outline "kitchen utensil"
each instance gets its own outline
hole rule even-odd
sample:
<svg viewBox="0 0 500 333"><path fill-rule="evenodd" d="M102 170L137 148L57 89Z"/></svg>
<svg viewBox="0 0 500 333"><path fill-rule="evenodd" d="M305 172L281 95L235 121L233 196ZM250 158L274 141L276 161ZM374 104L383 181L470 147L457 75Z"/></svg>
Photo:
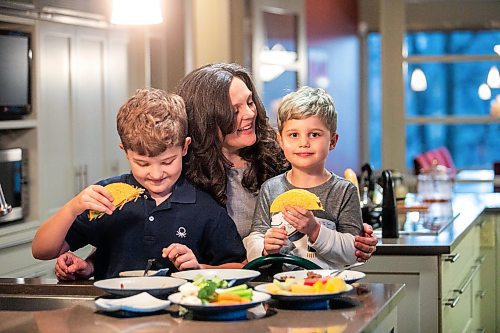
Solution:
<svg viewBox="0 0 500 333"><path fill-rule="evenodd" d="M393 183L392 178L392 172L389 170L384 170L382 173L382 183L383 191L382 212L381 218L382 228L382 238L399 238L399 232L398 217L396 211L396 200L395 196Z"/></svg>
<svg viewBox="0 0 500 333"><path fill-rule="evenodd" d="M337 271L335 271L330 274L330 276L335 277L342 273L343 271L356 267L363 265L364 265L365 262L356 262L356 263L349 265L348 265L341 269Z"/></svg>
<svg viewBox="0 0 500 333"><path fill-rule="evenodd" d="M144 271L143 276L147 276L147 274L149 270L152 266L155 261L155 259L148 259L146 267Z"/></svg>

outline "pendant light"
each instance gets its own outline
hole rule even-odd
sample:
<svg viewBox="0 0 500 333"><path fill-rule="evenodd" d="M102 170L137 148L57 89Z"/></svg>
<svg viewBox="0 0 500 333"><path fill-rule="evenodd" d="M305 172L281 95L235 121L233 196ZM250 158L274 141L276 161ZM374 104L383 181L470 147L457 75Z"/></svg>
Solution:
<svg viewBox="0 0 500 333"><path fill-rule="evenodd" d="M425 74L422 69L418 68L415 68L411 75L410 84L412 90L416 92L421 92L426 90L427 88L427 82Z"/></svg>
<svg viewBox="0 0 500 333"><path fill-rule="evenodd" d="M112 24L131 25L141 25L158 24L163 22L161 4L161 0L112 0L112 9L111 22Z"/></svg>

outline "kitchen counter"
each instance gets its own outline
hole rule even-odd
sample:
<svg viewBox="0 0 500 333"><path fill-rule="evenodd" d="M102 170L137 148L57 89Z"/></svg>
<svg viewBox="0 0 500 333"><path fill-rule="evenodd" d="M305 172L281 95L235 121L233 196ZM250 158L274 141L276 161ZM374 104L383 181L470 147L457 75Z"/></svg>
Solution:
<svg viewBox="0 0 500 333"><path fill-rule="evenodd" d="M366 273L367 277L362 281L372 283L405 283L405 297L398 306L398 326L401 332L419 332L500 331L500 317L494 318L500 308L500 265L500 248L497 244L500 239L500 193L456 193L444 211L453 218L439 233L424 235L418 232L414 234L400 234L400 238L384 238L378 233L379 241L376 252L366 264L358 269Z"/></svg>
<svg viewBox="0 0 500 333"><path fill-rule="evenodd" d="M159 314L134 317L118 317L96 311L92 297L104 294L88 282L67 283L61 284L54 280L26 279L0 279L0 297L37 295L54 296L68 296L74 300L70 305L43 311L30 310L28 305L25 310L0 310L0 332L56 332L55 328L61 332L127 332L139 330L143 332L198 332L202 331L213 332L292 332L296 330L302 332L365 332L378 331L387 332L396 325L396 314L397 306L404 293L404 285L375 283L376 284L357 284L355 289L333 303L335 309L320 311L298 311L275 308L276 303L269 302L266 316L262 318L230 322L222 322L200 321L177 317L177 305L171 306Z"/></svg>
<svg viewBox="0 0 500 333"><path fill-rule="evenodd" d="M377 229L375 233L380 238L375 256L384 255L432 255L449 254L454 244L460 241L469 231L477 217L484 212L500 212L500 193L466 194L461 193L455 195L452 201L449 203L451 214L455 218L449 225L436 235L430 235L414 234L402 235L398 238L381 238L381 231Z"/></svg>

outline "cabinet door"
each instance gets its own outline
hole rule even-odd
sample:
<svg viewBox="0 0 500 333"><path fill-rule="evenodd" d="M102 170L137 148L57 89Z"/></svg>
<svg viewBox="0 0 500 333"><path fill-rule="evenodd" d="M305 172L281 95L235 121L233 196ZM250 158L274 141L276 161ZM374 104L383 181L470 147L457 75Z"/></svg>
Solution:
<svg viewBox="0 0 500 333"><path fill-rule="evenodd" d="M106 53L105 46L106 35L104 31L86 28L77 28L76 33L76 51L74 57L75 88L76 92L73 99L74 121L74 148L73 153L76 168L83 172L83 178L79 190L101 179L104 173L104 164L105 156L103 147L104 139L104 117L106 105L104 96L105 80L104 70Z"/></svg>
<svg viewBox="0 0 500 333"><path fill-rule="evenodd" d="M116 127L116 115L120 107L129 98L128 89L128 37L126 33L119 31L111 31L108 36L108 44L106 97L107 108L104 117L104 147L106 159L105 177L109 177L130 171L129 165L124 153L119 147L120 142Z"/></svg>
<svg viewBox="0 0 500 333"><path fill-rule="evenodd" d="M497 312L495 295L496 291L496 267L497 263L495 249L496 245L495 228L495 215L483 213L479 218L478 226L480 230L480 255L477 264L480 265L479 273L473 284L473 293L474 301L473 305L474 311L474 331L495 332L495 325Z"/></svg>
<svg viewBox="0 0 500 333"><path fill-rule="evenodd" d="M51 215L70 198L75 194L74 186L73 151L72 135L73 131L72 122L72 95L73 79L70 74L72 49L74 48L73 29L69 26L39 21L37 25L38 37L38 50L35 54L37 73L36 77L38 124L38 175L31 176L39 181L39 217L42 221Z"/></svg>

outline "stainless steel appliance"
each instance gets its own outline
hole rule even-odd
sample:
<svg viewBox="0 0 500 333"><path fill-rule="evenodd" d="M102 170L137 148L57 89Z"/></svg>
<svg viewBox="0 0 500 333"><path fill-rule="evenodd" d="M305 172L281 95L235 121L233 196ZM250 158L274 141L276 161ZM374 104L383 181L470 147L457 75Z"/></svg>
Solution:
<svg viewBox="0 0 500 333"><path fill-rule="evenodd" d="M26 191L27 191L26 184L26 175L27 167L26 151L20 148L13 148L0 150L0 182L6 203L13 208L11 211L3 216L0 216L0 223L16 221L23 219L28 205Z"/></svg>

